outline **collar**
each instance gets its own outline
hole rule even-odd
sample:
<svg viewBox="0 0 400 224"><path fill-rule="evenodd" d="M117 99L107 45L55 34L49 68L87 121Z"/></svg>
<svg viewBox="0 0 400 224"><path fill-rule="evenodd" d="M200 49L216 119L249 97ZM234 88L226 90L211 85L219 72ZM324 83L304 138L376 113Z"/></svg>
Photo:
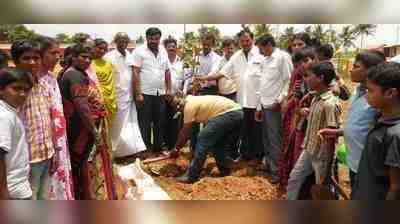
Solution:
<svg viewBox="0 0 400 224"><path fill-rule="evenodd" d="M387 125L395 125L400 124L400 115L396 116L388 118L381 118L383 117L378 118L378 123L384 124Z"/></svg>
<svg viewBox="0 0 400 224"><path fill-rule="evenodd" d="M203 52L203 50L200 55L204 57L213 57L215 53L212 49L206 56Z"/></svg>
<svg viewBox="0 0 400 224"><path fill-rule="evenodd" d="M326 100L330 99L333 95L331 91L326 91L326 92L319 94L315 92L315 96L325 101Z"/></svg>
<svg viewBox="0 0 400 224"><path fill-rule="evenodd" d="M358 96L362 96L366 94L367 92L366 86L362 84L360 84L356 87L356 91Z"/></svg>
<svg viewBox="0 0 400 224"><path fill-rule="evenodd" d="M122 55L120 51L116 48L115 47L115 51L118 57L124 57L128 56L129 52L126 48L125 50L125 56Z"/></svg>
<svg viewBox="0 0 400 224"><path fill-rule="evenodd" d="M0 99L0 105L2 105L6 109L12 112L17 113L17 110L13 107L3 100Z"/></svg>

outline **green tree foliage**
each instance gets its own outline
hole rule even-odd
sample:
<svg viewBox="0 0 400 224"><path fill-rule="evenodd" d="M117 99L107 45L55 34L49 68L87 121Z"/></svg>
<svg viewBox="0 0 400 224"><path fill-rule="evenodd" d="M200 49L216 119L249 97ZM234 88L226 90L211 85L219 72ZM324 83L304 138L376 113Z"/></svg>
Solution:
<svg viewBox="0 0 400 224"><path fill-rule="evenodd" d="M268 34L272 34L272 30L271 25L267 24L254 24L253 26L252 24L252 28L254 35L255 39L256 39L262 36L263 35Z"/></svg>
<svg viewBox="0 0 400 224"><path fill-rule="evenodd" d="M67 44L72 43L72 40L70 36L64 33L60 33L56 35L55 38L59 43L63 43Z"/></svg>
<svg viewBox="0 0 400 224"><path fill-rule="evenodd" d="M346 49L350 47L355 47L355 43L354 42L357 38L357 33L356 35L355 30L352 25L348 25L343 27L341 32L338 36L342 46Z"/></svg>
<svg viewBox="0 0 400 224"><path fill-rule="evenodd" d="M291 26L286 28L285 29L282 34L278 37L278 46L282 49L288 49L295 35L295 31L294 27Z"/></svg>
<svg viewBox="0 0 400 224"><path fill-rule="evenodd" d="M144 37L141 35L136 39L136 44L140 45L144 43L145 41Z"/></svg>
<svg viewBox="0 0 400 224"><path fill-rule="evenodd" d="M90 35L86 33L80 32L75 34L74 34L71 39L73 43L84 43L88 41L90 37Z"/></svg>
<svg viewBox="0 0 400 224"><path fill-rule="evenodd" d="M31 39L36 39L39 35L32 30L30 30L25 26L21 24L1 24L0 27L0 41L7 42L11 43L15 41L24 39L28 39L33 40Z"/></svg>
<svg viewBox="0 0 400 224"><path fill-rule="evenodd" d="M368 37L369 36L374 35L376 31L377 25L373 24L359 24L354 27L354 32L357 37L360 36L360 48L364 48L364 38Z"/></svg>

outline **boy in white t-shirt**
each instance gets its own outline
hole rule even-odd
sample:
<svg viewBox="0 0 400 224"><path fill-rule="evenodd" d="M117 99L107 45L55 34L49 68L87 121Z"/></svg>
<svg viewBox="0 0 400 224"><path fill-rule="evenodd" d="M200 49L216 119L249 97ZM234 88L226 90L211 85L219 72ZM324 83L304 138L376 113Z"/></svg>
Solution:
<svg viewBox="0 0 400 224"><path fill-rule="evenodd" d="M20 119L18 118L16 108L24 102L28 93L32 86L31 76L29 72L21 69L13 68L5 68L0 70L0 199L31 199L32 196L32 192L29 181L29 174L30 170L29 161L29 153L27 143L25 137L24 127Z"/></svg>

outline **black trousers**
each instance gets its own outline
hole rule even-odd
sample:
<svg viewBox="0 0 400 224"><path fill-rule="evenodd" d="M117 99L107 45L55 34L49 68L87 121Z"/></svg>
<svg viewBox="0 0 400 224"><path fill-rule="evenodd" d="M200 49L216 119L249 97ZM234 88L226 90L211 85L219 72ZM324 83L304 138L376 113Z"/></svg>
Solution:
<svg viewBox="0 0 400 224"><path fill-rule="evenodd" d="M166 111L166 104L165 99L163 95L158 96L148 95L143 94L145 103L142 107L137 107L139 127L145 144L147 149L151 149L154 151L161 151L161 147L164 140L164 134L166 115L165 117ZM152 141L152 133L153 135L153 144Z"/></svg>
<svg viewBox="0 0 400 224"><path fill-rule="evenodd" d="M247 108L243 108L244 115L241 132L240 154L241 154L243 158L248 159L262 159L263 153L262 133L262 123L255 120L255 109Z"/></svg>
<svg viewBox="0 0 400 224"><path fill-rule="evenodd" d="M167 104L166 107L166 121L164 131L164 141L168 148L168 150L170 150L174 149L178 138L178 135L182 125L182 116L176 119L173 119L174 115L175 115L176 111L173 107Z"/></svg>

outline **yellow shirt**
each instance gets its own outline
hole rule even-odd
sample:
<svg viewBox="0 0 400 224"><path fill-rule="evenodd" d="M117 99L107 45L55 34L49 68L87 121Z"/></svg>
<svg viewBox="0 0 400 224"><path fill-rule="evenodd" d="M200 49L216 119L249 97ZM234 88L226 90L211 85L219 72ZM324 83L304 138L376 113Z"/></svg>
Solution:
<svg viewBox="0 0 400 224"><path fill-rule="evenodd" d="M203 96L194 96L188 95L185 100L186 102L184 108L184 122L185 124L193 122L203 123L207 123L211 119L222 114L236 110L240 110L241 106L233 101L227 98L220 96L209 95Z"/></svg>

